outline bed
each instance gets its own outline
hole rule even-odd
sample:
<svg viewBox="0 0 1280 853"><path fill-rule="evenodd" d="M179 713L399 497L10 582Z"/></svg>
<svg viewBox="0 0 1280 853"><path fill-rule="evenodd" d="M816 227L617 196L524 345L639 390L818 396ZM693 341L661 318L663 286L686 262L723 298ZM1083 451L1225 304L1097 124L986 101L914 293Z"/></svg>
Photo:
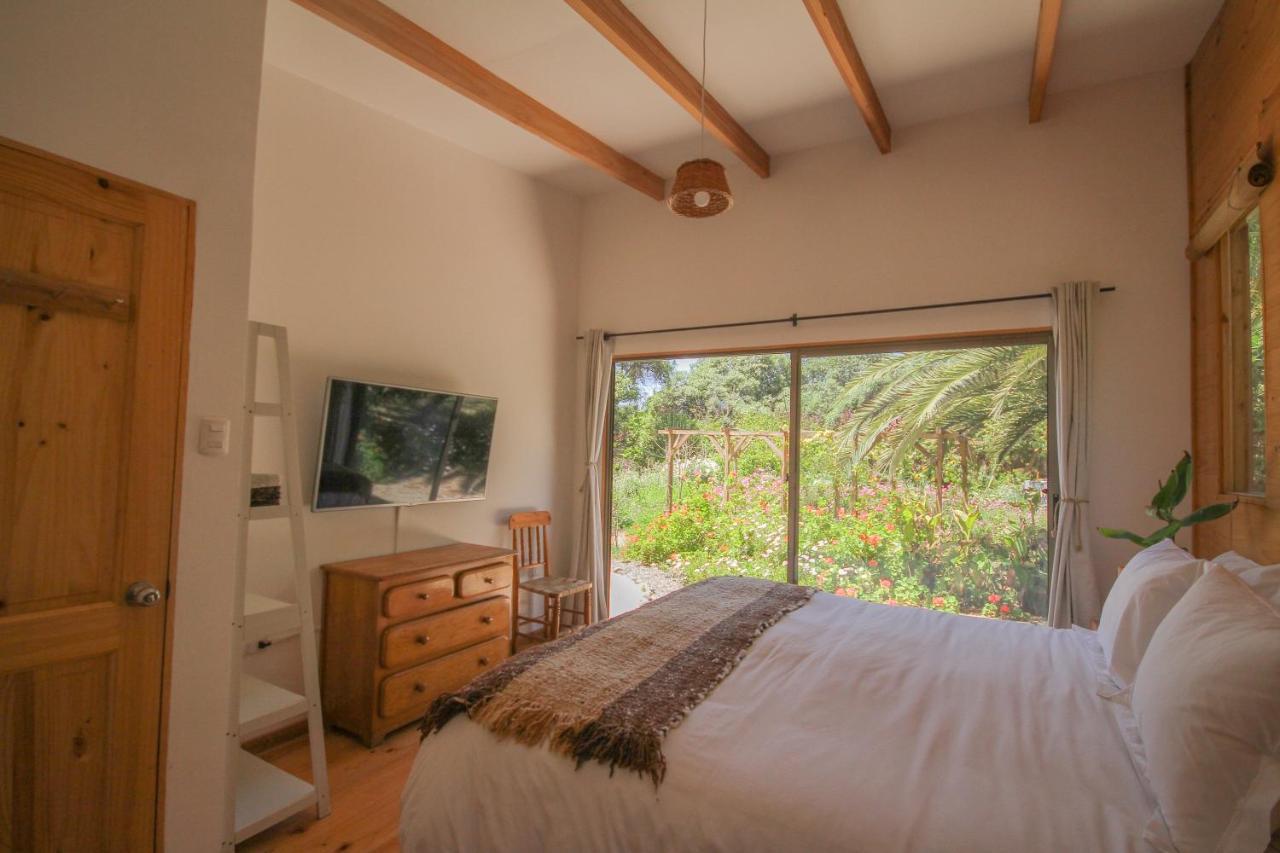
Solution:
<svg viewBox="0 0 1280 853"><path fill-rule="evenodd" d="M820 593L758 637L734 670L665 738L666 774L660 786L637 774L590 762L581 766L549 750L500 739L462 714L424 740L403 795L401 840L406 851L819 850L1143 851L1164 848L1150 790L1125 743L1134 723L1125 705L1101 698L1102 653L1093 633L886 606Z"/></svg>

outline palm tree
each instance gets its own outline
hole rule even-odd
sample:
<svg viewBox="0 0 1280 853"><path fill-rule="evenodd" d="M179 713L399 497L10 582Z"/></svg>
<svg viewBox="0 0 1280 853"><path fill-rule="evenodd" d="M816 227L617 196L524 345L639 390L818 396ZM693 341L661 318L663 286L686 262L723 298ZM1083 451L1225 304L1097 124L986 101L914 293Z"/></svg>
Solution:
<svg viewBox="0 0 1280 853"><path fill-rule="evenodd" d="M993 464L1020 456L1040 456L1044 450L1036 430L1046 422L1046 347L1035 345L1008 345L951 350L925 350L872 355L863 371L833 401L832 411L849 413L840 435L856 466L878 445L877 468L891 475L924 434L941 429L962 432L975 438Z"/></svg>

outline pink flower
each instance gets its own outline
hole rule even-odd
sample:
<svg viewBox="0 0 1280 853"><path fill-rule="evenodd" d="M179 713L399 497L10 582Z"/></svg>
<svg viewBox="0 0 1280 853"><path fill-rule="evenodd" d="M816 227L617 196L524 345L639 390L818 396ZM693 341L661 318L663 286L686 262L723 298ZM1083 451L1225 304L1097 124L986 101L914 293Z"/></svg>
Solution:
<svg viewBox="0 0 1280 853"><path fill-rule="evenodd" d="M1001 596L994 594L990 594L987 599L990 603L995 604L1001 602Z"/></svg>
<svg viewBox="0 0 1280 853"><path fill-rule="evenodd" d="M880 580L880 586L885 589L890 589L893 584L892 580L888 578L884 578Z"/></svg>
<svg viewBox="0 0 1280 853"><path fill-rule="evenodd" d="M896 527L893 523L888 523L885 528L887 532L891 532L895 531Z"/></svg>
<svg viewBox="0 0 1280 853"><path fill-rule="evenodd" d="M1006 604L1004 604L999 607L999 612L1003 614L1008 614L1010 611L1010 607Z"/></svg>
<svg viewBox="0 0 1280 853"><path fill-rule="evenodd" d="M886 602L887 605L893 606L897 606L899 602L895 599L890 598Z"/></svg>
<svg viewBox="0 0 1280 853"><path fill-rule="evenodd" d="M868 562L868 567L876 567L879 565L877 560L871 558Z"/></svg>
<svg viewBox="0 0 1280 853"><path fill-rule="evenodd" d="M835 562L833 558L829 556L825 556L822 558L824 562L830 564Z"/></svg>
<svg viewBox="0 0 1280 853"><path fill-rule="evenodd" d="M932 603L934 607L941 607L945 605L945 599L940 596L936 596L932 599Z"/></svg>

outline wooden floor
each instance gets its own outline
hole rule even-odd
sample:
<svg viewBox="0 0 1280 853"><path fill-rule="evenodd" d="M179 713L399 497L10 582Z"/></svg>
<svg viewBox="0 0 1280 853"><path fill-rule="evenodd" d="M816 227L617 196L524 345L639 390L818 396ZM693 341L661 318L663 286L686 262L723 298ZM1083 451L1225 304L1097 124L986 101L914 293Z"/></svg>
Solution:
<svg viewBox="0 0 1280 853"><path fill-rule="evenodd" d="M333 731L327 732L326 739L332 806L332 814L318 822L311 811L294 817L237 846L238 851L348 851L352 853L371 851L399 851L398 834L400 796L419 744L419 734L415 725L387 737L383 744L371 750L352 737ZM272 748L261 754L262 758L301 777L310 779L307 741L302 738Z"/></svg>

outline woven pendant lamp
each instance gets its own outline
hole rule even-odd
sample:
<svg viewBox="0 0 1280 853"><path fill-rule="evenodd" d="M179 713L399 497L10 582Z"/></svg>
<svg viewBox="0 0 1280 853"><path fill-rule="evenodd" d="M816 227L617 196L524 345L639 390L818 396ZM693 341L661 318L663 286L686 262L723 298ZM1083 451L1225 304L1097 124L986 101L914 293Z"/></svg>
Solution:
<svg viewBox="0 0 1280 853"><path fill-rule="evenodd" d="M667 201L669 209L678 215L690 218L704 218L717 215L731 208L734 200L728 184L724 166L715 160L700 157L683 163L679 167ZM700 106L700 153L705 147L705 105L707 0L704 0L701 95Z"/></svg>
<svg viewBox="0 0 1280 853"><path fill-rule="evenodd" d="M683 163L678 169L668 201L669 208L678 215L693 218L701 218L713 216L728 210L733 205L733 197L728 185L724 167L713 159L700 158Z"/></svg>

